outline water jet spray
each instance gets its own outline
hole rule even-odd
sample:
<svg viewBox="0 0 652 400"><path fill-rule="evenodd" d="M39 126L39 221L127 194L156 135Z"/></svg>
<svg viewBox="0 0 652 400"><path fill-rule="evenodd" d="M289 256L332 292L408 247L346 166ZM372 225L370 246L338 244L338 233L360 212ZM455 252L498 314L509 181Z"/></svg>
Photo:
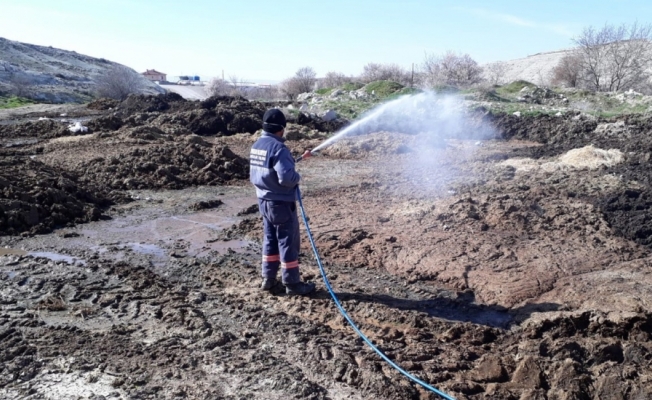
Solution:
<svg viewBox="0 0 652 400"><path fill-rule="evenodd" d="M464 117L464 105L458 97L449 95L440 96L433 92L425 92L417 94L403 96L383 104L369 111L360 119L354 122L323 142L315 148L306 152L294 161L299 161L326 148L342 138L354 136L359 136L375 132L387 131L415 135L423 133L428 134L429 137L443 140L461 138L485 138L490 135L480 127L470 127Z"/></svg>

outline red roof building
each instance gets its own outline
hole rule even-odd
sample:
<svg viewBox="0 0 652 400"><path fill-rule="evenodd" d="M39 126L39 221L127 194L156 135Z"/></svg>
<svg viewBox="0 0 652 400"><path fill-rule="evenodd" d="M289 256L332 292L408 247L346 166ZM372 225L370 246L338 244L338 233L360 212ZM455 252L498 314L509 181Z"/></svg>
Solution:
<svg viewBox="0 0 652 400"><path fill-rule="evenodd" d="M166 81L166 76L167 74L160 72L159 72L154 69L150 70L149 69L142 73L144 77L151 81Z"/></svg>

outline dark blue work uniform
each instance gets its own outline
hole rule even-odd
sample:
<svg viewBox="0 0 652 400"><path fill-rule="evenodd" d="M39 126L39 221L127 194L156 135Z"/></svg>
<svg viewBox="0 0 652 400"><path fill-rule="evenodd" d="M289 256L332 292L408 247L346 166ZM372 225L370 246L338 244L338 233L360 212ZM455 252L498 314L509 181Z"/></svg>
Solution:
<svg viewBox="0 0 652 400"><path fill-rule="evenodd" d="M299 264L298 259L300 243L299 228L296 206L296 187L302 177L295 171L295 162L289 150L284 144L284 139L264 131L262 135L253 145L250 154L250 180L256 188L260 212L263 217L264 231L262 266L262 276L266 279L275 279L280 265L282 272L282 283L287 284L300 283Z"/></svg>

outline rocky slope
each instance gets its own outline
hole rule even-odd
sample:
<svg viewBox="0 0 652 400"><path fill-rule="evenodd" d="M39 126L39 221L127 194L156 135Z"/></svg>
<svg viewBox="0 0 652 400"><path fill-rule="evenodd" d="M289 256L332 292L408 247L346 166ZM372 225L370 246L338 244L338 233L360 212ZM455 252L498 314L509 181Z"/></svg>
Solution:
<svg viewBox="0 0 652 400"><path fill-rule="evenodd" d="M29 97L39 101L58 103L88 101L94 96L97 78L108 71L112 67L120 64L105 59L92 57L61 49L18 42L0 38L0 93L18 93L23 97ZM142 78L144 93L154 94L164 91L156 85Z"/></svg>

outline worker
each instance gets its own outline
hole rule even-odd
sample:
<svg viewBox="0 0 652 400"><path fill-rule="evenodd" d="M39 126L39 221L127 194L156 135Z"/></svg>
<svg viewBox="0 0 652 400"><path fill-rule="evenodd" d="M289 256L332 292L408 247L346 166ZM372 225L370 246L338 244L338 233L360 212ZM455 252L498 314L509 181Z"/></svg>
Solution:
<svg viewBox="0 0 652 400"><path fill-rule="evenodd" d="M253 145L250 154L250 180L256 188L260 213L263 218L263 229L262 282L261 289L269 291L277 285L277 274L280 266L282 281L287 295L305 295L315 291L315 284L301 281L298 258L300 245L299 226L296 203L296 188L301 178L295 170L295 162L289 150L285 145L283 136L285 132L286 119L282 111L275 109L265 111L263 118L263 134ZM310 157L310 152L306 151L304 158Z"/></svg>

